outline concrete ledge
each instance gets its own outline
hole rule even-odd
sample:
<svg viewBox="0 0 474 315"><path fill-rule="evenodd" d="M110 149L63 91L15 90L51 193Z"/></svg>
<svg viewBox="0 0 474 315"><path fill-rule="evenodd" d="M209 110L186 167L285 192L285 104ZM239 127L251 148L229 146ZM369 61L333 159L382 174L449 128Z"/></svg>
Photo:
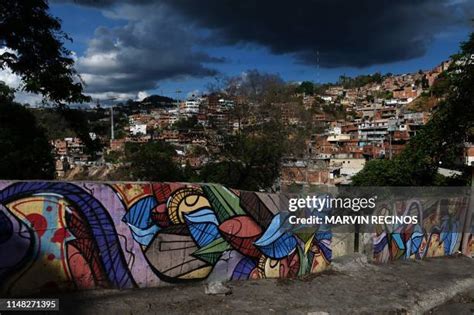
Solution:
<svg viewBox="0 0 474 315"><path fill-rule="evenodd" d="M230 311L249 314L278 313L307 314L313 312L317 314L421 314L445 302L454 296L464 291L474 289L474 260L462 257L452 258L447 257L417 261L402 261L381 265L368 264L363 268L341 272L330 271L302 280L285 280L268 279L253 281L235 281L228 284L234 293L229 296L211 296L205 294L202 285L191 285L168 288L155 288L117 292L109 295L90 292L60 296L63 310L69 309L68 314L81 314L106 312L115 313L153 314L158 312L176 314L191 312L197 314L217 314L226 313Z"/></svg>

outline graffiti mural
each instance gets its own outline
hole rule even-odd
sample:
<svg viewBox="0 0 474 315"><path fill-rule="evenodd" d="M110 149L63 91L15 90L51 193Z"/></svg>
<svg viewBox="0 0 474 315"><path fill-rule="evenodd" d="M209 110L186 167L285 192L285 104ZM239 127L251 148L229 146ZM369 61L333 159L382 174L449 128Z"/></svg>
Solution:
<svg viewBox="0 0 474 315"><path fill-rule="evenodd" d="M0 291L4 294L21 294L27 291L102 288L130 288L156 286L168 283L208 280L234 280L285 277L295 277L324 270L331 261L331 233L314 231L311 235L294 233L281 229L278 195L233 190L214 184L152 183L110 183L24 182L0 182Z"/></svg>
<svg viewBox="0 0 474 315"><path fill-rule="evenodd" d="M379 209L378 215L416 215L419 219L418 224L404 225L380 225L376 226L373 241L374 261L378 263L383 263L394 260L403 259L421 259L427 257L435 257L455 254L460 248L462 233L462 225L468 206L468 198L450 198L449 199L435 198L431 200L406 200L394 202L393 204L386 204Z"/></svg>

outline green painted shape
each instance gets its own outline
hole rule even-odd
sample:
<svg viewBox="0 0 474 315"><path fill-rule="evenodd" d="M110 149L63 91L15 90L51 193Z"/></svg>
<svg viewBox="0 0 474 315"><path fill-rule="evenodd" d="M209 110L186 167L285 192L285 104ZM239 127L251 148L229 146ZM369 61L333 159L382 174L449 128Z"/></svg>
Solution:
<svg viewBox="0 0 474 315"><path fill-rule="evenodd" d="M298 231L294 231L293 234L295 235L305 243L314 236L316 229L317 228L305 228L303 229Z"/></svg>
<svg viewBox="0 0 474 315"><path fill-rule="evenodd" d="M212 265L216 263L224 251L231 249L231 246L222 238L218 238L207 245L194 252L192 255Z"/></svg>
<svg viewBox="0 0 474 315"><path fill-rule="evenodd" d="M241 215L245 215L245 211L241 208L240 203L239 197L234 194L226 188L220 185L210 184L202 186L203 190L211 204L214 211L219 221L222 222L234 216Z"/></svg>
<svg viewBox="0 0 474 315"><path fill-rule="evenodd" d="M299 255L300 263L300 267L298 272L298 276L301 276L309 274L310 272L311 265L310 264L308 255L305 254L303 249L300 248L300 246L297 246L297 250L298 250L297 254Z"/></svg>

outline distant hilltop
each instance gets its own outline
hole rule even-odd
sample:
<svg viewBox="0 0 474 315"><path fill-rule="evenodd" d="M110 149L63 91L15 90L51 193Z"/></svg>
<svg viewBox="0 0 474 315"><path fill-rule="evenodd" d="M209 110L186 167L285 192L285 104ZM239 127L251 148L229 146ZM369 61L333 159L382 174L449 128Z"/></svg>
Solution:
<svg viewBox="0 0 474 315"><path fill-rule="evenodd" d="M177 101L169 97L158 95L152 95L145 98L140 102L143 104L158 105L175 104L176 102Z"/></svg>

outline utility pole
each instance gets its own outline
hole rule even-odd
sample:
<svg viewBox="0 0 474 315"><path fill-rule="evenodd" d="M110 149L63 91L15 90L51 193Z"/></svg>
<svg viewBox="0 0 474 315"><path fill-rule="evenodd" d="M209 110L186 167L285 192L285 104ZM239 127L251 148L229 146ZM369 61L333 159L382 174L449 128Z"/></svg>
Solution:
<svg viewBox="0 0 474 315"><path fill-rule="evenodd" d="M181 90L177 90L175 91L176 95L176 100L178 105L180 100L179 98L179 95L183 92Z"/></svg>
<svg viewBox="0 0 474 315"><path fill-rule="evenodd" d="M176 105L178 112L178 118L181 119L180 103L179 96L182 92L181 90L177 90L175 91L176 95Z"/></svg>
<svg viewBox="0 0 474 315"><path fill-rule="evenodd" d="M110 115L111 133L111 140L114 140L114 116L113 105L111 105L110 110ZM112 98L101 100L104 101L114 101L116 100L115 96L114 98ZM97 105L99 108L100 104L100 100L98 99L97 99Z"/></svg>
<svg viewBox="0 0 474 315"><path fill-rule="evenodd" d="M111 129L111 140L114 140L114 117L113 104L110 108L110 113Z"/></svg>

